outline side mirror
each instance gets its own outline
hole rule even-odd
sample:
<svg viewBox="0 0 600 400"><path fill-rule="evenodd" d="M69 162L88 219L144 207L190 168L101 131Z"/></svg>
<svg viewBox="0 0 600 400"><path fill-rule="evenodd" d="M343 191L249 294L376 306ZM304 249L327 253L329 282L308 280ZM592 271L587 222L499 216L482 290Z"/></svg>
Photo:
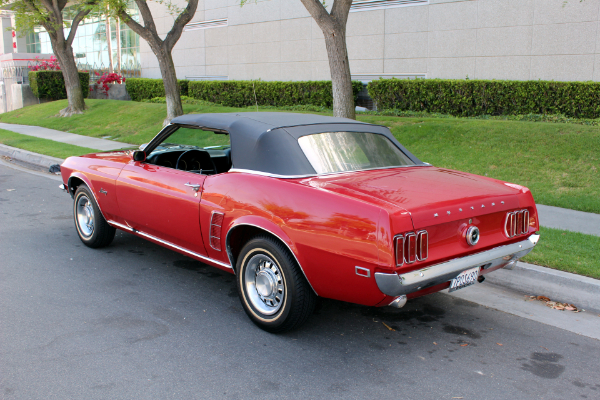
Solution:
<svg viewBox="0 0 600 400"><path fill-rule="evenodd" d="M133 152L133 161L140 162L142 162L146 160L146 153L143 151L138 150Z"/></svg>

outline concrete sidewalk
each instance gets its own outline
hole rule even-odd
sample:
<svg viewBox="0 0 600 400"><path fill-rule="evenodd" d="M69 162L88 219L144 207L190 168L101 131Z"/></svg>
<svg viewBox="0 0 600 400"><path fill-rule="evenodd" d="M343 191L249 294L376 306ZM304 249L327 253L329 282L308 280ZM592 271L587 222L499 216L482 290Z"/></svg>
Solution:
<svg viewBox="0 0 600 400"><path fill-rule="evenodd" d="M115 150L133 146L127 143L90 137L36 126L21 125L15 124L0 123L0 129L3 129L26 135L55 141L73 145L105 151Z"/></svg>
<svg viewBox="0 0 600 400"><path fill-rule="evenodd" d="M545 227L578 232L591 235L600 236L600 214L589 213L551 206L541 205L537 205L537 208L541 225Z"/></svg>

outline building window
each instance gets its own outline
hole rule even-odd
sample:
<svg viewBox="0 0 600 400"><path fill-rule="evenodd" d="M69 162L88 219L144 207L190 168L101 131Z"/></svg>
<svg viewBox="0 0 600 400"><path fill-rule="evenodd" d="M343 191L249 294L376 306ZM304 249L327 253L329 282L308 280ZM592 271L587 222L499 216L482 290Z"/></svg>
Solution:
<svg viewBox="0 0 600 400"><path fill-rule="evenodd" d="M351 6L350 12L354 12L376 10L381 9L401 7L420 5L425 5L429 4L429 0L360 0L358 1L354 0Z"/></svg>
<svg viewBox="0 0 600 400"><path fill-rule="evenodd" d="M89 15L79 26L72 45L76 62L85 69L103 70L108 69L109 63L106 23L106 17L102 15ZM140 65L140 47L139 36L121 21L120 25L121 65L125 68ZM28 53L53 53L48 34L43 27L36 27L33 32L26 35L26 48ZM116 20L111 18L111 46L113 62L116 67L117 59L117 43ZM132 16L135 20L139 20L139 13L135 4L132 0L129 3L128 14ZM73 19L75 13L67 8L64 12L65 20ZM65 34L69 34L69 30L65 29Z"/></svg>

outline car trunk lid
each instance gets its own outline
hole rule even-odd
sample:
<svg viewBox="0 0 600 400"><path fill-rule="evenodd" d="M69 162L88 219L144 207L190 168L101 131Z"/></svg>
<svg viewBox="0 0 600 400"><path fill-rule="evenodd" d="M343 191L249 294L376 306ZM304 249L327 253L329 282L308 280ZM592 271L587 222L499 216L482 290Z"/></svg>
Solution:
<svg viewBox="0 0 600 400"><path fill-rule="evenodd" d="M370 198L394 208L401 208L410 212L415 230L429 226L511 209L519 208L519 197L514 195L521 193L523 188L517 185L504 183L493 179L462 172L429 166L425 167L420 166L380 170L362 171L353 173L324 176L311 179L312 184L333 192L348 195L353 193L358 197L364 199Z"/></svg>

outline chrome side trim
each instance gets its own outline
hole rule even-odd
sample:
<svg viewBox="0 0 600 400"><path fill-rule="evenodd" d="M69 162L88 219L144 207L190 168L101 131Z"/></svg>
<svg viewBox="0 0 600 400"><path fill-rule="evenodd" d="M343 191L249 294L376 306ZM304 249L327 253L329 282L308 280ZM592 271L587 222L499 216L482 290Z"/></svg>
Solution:
<svg viewBox="0 0 600 400"><path fill-rule="evenodd" d="M246 223L240 223L242 224L237 224L231 227L227 233L226 238L226 248L229 260L231 265L233 265L231 252L230 245L230 235L234 228L241 226L250 226L255 227L267 232L276 237L285 245L293 256L301 270L306 280L309 284L314 293L318 296L318 294L307 277L300 263L295 254L287 243L283 240L277 235L269 230L257 225ZM235 268L233 268L234 272L235 274Z"/></svg>
<svg viewBox="0 0 600 400"><path fill-rule="evenodd" d="M198 254L182 247L148 234L137 230L133 228L110 220L106 222L112 226L137 234L141 236L158 242L167 246L181 251L188 254L206 261L213 264L219 265L226 268L233 269L230 265L220 261L213 259L209 257Z"/></svg>
<svg viewBox="0 0 600 400"><path fill-rule="evenodd" d="M294 179L316 177L334 175L345 174L364 171L378 170L389 169L401 168L414 167L428 167L432 165L424 163L422 164L396 166L383 167L364 169L349 171L343 171L327 173L320 174L314 173L315 174L293 175L282 175L259 171L244 169L232 168L227 172L234 172L245 173L269 177L287 179Z"/></svg>
<svg viewBox="0 0 600 400"><path fill-rule="evenodd" d="M505 265L508 263L524 256L532 250L539 240L539 235L535 234L523 241L499 247L464 257L455 259L442 263L404 274L399 275L394 273L375 273L375 279L380 290L385 294L394 297L407 294L451 280L463 271L470 268L478 266L482 266L486 269L500 265Z"/></svg>

